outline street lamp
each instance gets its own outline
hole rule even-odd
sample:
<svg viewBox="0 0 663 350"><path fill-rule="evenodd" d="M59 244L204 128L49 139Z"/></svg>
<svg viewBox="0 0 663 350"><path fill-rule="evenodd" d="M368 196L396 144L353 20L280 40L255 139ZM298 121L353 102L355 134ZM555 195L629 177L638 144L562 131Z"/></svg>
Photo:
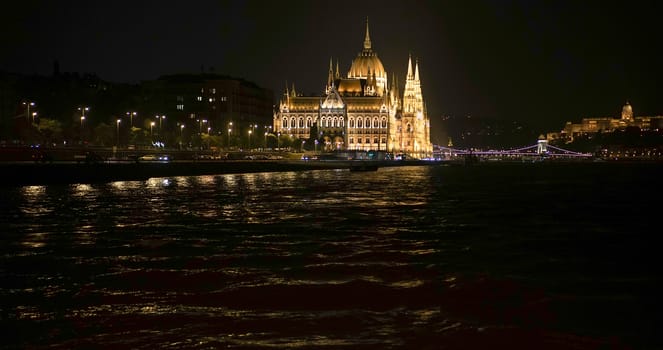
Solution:
<svg viewBox="0 0 663 350"><path fill-rule="evenodd" d="M267 138L268 132L264 132L264 140L263 151L267 148L266 145L267 147L266 141L267 143Z"/></svg>
<svg viewBox="0 0 663 350"><path fill-rule="evenodd" d="M159 134L160 138L162 134L161 132L162 130L162 123L163 119L167 118L166 117L165 115L159 116L158 114L156 117L159 121Z"/></svg>
<svg viewBox="0 0 663 350"><path fill-rule="evenodd" d="M250 152L251 146L251 138L252 130L250 130L252 129L248 130L248 149Z"/></svg>
<svg viewBox="0 0 663 350"><path fill-rule="evenodd" d="M207 123L207 120L205 119L200 119L196 121L200 122L199 123L199 135L203 134L202 133L202 125L203 123Z"/></svg>
<svg viewBox="0 0 663 350"><path fill-rule="evenodd" d="M35 121L35 117L37 116L37 112L33 112L32 115L32 122L34 125Z"/></svg>
<svg viewBox="0 0 663 350"><path fill-rule="evenodd" d="M85 119L85 112L89 111L90 109L89 107L85 106L81 107L78 107L78 111L82 112L81 113L81 118Z"/></svg>
<svg viewBox="0 0 663 350"><path fill-rule="evenodd" d="M31 106L35 106L35 102L23 102L23 105L26 105L27 109L26 114L26 119L29 120L30 118L30 108Z"/></svg>
<svg viewBox="0 0 663 350"><path fill-rule="evenodd" d="M137 112L126 112L127 116L131 117L130 118L130 125L133 129L133 117L137 115Z"/></svg>
<svg viewBox="0 0 663 350"><path fill-rule="evenodd" d="M82 132L84 120L86 119L85 116L81 116L80 119L80 126Z"/></svg>
<svg viewBox="0 0 663 350"><path fill-rule="evenodd" d="M155 124L155 122L153 121L151 122L150 123L150 132L151 140L153 140L153 128Z"/></svg>
<svg viewBox="0 0 663 350"><path fill-rule="evenodd" d="M305 143L305 140L302 140L300 148L300 152L303 152L303 147Z"/></svg>
<svg viewBox="0 0 663 350"><path fill-rule="evenodd" d="M182 124L180 126L180 142L179 140L180 145L180 149L182 148L183 136L182 137L183 133L183 129L186 127L184 126L186 125Z"/></svg>
<svg viewBox="0 0 663 350"><path fill-rule="evenodd" d="M116 122L116 127L117 141L116 146L119 146L119 126L121 122L121 119L117 119Z"/></svg>
<svg viewBox="0 0 663 350"><path fill-rule="evenodd" d="M277 134L277 150L280 150L280 137L281 133L279 131Z"/></svg>
<svg viewBox="0 0 663 350"><path fill-rule="evenodd" d="M228 146L230 149L231 143L231 134L233 122L231 120L228 125L229 125L228 130Z"/></svg>

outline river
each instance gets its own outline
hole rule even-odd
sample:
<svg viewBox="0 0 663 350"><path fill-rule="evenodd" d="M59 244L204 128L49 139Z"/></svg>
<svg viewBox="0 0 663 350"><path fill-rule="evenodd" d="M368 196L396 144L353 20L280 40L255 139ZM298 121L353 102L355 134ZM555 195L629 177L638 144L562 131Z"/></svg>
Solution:
<svg viewBox="0 0 663 350"><path fill-rule="evenodd" d="M329 170L177 177L87 185L0 186L1 318L5 348L217 348L330 347L351 349L428 348L594 349L604 347L650 348L663 346L657 327L663 324L660 302L662 270L658 261L662 166L614 164L495 164L469 167L429 166L382 168L376 172Z"/></svg>

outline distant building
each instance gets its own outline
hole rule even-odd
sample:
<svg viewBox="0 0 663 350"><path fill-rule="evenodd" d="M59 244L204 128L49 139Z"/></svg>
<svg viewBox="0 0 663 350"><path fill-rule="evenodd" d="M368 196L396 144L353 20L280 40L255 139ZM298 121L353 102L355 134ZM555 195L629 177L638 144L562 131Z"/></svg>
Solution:
<svg viewBox="0 0 663 350"><path fill-rule="evenodd" d="M320 144L318 149L337 150L386 151L409 154L417 157L430 156L433 150L430 140L430 123L424 103L418 62L413 66L411 57L408 61L408 67L403 95L401 96L396 81L388 82L388 75L381 61L373 50L367 21L363 49L354 60L346 76L342 77L337 63L334 72L331 59L324 94L316 96L303 96L297 93L294 84L291 90L286 88L273 119L274 131L281 137L287 137L309 143L307 147L313 149L312 143Z"/></svg>
<svg viewBox="0 0 663 350"><path fill-rule="evenodd" d="M547 138L549 140L561 139L571 143L577 137L594 133L605 133L629 127L637 127L642 130L654 130L663 128L663 116L642 116L634 117L633 108L627 101L622 110L620 118L605 117L591 118L583 118L580 123L567 122L561 132L557 133L548 133Z"/></svg>
<svg viewBox="0 0 663 350"><path fill-rule="evenodd" d="M141 104L147 115L156 113L167 115L169 126L175 123L192 124L196 123L205 128L209 127L217 133L222 133L226 129L228 124L232 122L235 128L248 128L250 124L263 126L271 124L274 102L272 90L262 88L253 83L241 79L213 74L180 74L163 76L156 80L143 82L141 85L143 100Z"/></svg>

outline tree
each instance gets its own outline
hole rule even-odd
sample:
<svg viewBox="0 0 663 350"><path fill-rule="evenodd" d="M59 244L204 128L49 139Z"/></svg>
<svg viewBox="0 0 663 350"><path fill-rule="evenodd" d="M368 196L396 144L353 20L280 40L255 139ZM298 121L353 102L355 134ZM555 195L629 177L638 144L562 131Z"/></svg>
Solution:
<svg viewBox="0 0 663 350"><path fill-rule="evenodd" d="M63 130L61 122L53 119L41 118L38 125L37 124L37 129L41 135L42 143L49 144L56 143L60 143L63 139Z"/></svg>
<svg viewBox="0 0 663 350"><path fill-rule="evenodd" d="M93 139L96 144L102 146L113 145L114 143L115 131L115 127L114 127L102 122L102 123L98 124L94 129L94 134Z"/></svg>
<svg viewBox="0 0 663 350"><path fill-rule="evenodd" d="M221 136L217 135L203 134L201 136L202 140L202 144L205 148L209 149L212 147L220 147L221 145Z"/></svg>

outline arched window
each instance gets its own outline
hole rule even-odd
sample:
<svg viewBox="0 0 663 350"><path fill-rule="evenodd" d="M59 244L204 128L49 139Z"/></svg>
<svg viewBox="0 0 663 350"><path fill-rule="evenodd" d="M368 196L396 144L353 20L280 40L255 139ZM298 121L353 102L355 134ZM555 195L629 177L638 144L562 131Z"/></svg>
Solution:
<svg viewBox="0 0 663 350"><path fill-rule="evenodd" d="M295 128L296 126L296 119L293 117L292 117L290 122L290 126L291 128Z"/></svg>
<svg viewBox="0 0 663 350"><path fill-rule="evenodd" d="M354 120L355 119L351 118L349 120L349 126L350 128L354 128Z"/></svg>
<svg viewBox="0 0 663 350"><path fill-rule="evenodd" d="M344 127L344 119L345 118L341 117L339 119L339 127Z"/></svg>
<svg viewBox="0 0 663 350"><path fill-rule="evenodd" d="M282 121L282 128L285 128L283 129L287 128L287 118L284 117Z"/></svg>
<svg viewBox="0 0 663 350"><path fill-rule="evenodd" d="M377 144L378 143L378 139L376 136L373 141L373 143Z"/></svg>
<svg viewBox="0 0 663 350"><path fill-rule="evenodd" d="M379 126L379 121L377 117L373 119L373 126L374 128L378 128Z"/></svg>
<svg viewBox="0 0 663 350"><path fill-rule="evenodd" d="M320 127L324 127L325 125L326 119L325 117L321 117L320 122Z"/></svg>
<svg viewBox="0 0 663 350"><path fill-rule="evenodd" d="M304 122L303 118L300 117L299 120L299 128L303 128L304 126Z"/></svg>
<svg viewBox="0 0 663 350"><path fill-rule="evenodd" d="M308 117L306 121L306 127L309 128L312 126L312 121L311 117Z"/></svg>
<svg viewBox="0 0 663 350"><path fill-rule="evenodd" d="M362 119L357 119L357 126L358 128L362 128L363 127L362 123Z"/></svg>
<svg viewBox="0 0 663 350"><path fill-rule="evenodd" d="M383 118L382 121L382 128L386 128L387 126L387 122L386 118Z"/></svg>
<svg viewBox="0 0 663 350"><path fill-rule="evenodd" d="M365 126L366 128L370 128L371 124L370 122L370 118L367 117L365 120Z"/></svg>
<svg viewBox="0 0 663 350"><path fill-rule="evenodd" d="M333 127L337 127L338 124L337 123L338 121L336 117L333 119L332 126Z"/></svg>

